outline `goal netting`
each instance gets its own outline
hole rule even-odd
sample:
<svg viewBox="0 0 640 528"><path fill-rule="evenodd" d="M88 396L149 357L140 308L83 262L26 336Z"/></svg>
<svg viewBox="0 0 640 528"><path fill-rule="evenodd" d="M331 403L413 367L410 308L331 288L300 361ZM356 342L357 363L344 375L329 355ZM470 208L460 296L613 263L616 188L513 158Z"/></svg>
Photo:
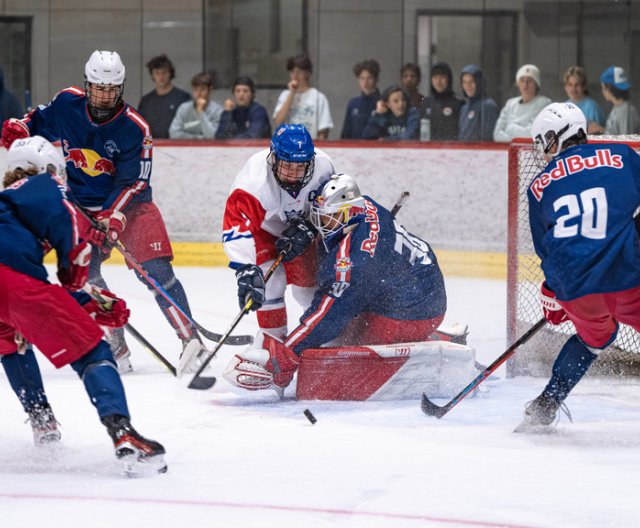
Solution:
<svg viewBox="0 0 640 528"><path fill-rule="evenodd" d="M512 343L543 317L539 299L539 286L543 279L540 263L534 249L530 231L528 215L527 189L532 180L540 171L534 159L532 142L525 140L516 140L510 144L509 155L508 208L508 265L507 288L507 342ZM568 322L558 326L546 325L511 357L507 365L508 376L529 375L546 377L550 375L551 367L563 344L575 331L572 323ZM592 375L640 375L640 339L638 333L629 327L622 325L615 342L603 352L588 372ZM640 136L600 137L592 142L623 142L640 151Z"/></svg>

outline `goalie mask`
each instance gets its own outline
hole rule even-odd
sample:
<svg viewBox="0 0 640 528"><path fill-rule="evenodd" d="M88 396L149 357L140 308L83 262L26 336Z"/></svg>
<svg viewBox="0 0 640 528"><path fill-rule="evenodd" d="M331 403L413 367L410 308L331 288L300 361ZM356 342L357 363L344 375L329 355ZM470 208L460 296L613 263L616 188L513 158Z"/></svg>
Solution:
<svg viewBox="0 0 640 528"><path fill-rule="evenodd" d="M354 179L346 174L332 175L319 191L311 206L310 219L316 229L325 240L332 238L346 227L358 223L364 219L366 210L364 199Z"/></svg>
<svg viewBox="0 0 640 528"><path fill-rule="evenodd" d="M37 171L37 175L49 172L66 179L66 165L64 159L59 150L54 147L51 143L44 138L36 135L31 137L15 140L11 146L7 154L8 171L12 172L19 169L25 172L30 172Z"/></svg>
<svg viewBox="0 0 640 528"><path fill-rule="evenodd" d="M299 191L311 181L314 170L315 151L311 136L304 126L299 124L282 124L276 130L272 137L269 158L269 163L274 176L279 186L289 193L295 196Z"/></svg>
<svg viewBox="0 0 640 528"><path fill-rule="evenodd" d="M587 138L587 126L586 119L583 113L575 104L568 103L551 103L540 112L534 121L532 127L532 136L539 163L547 164L551 158L557 155L570 146L586 142Z"/></svg>
<svg viewBox="0 0 640 528"><path fill-rule="evenodd" d="M125 68L118 53L111 51L94 51L85 65L85 90L89 112L92 118L98 122L105 122L112 118L122 105L125 76Z"/></svg>

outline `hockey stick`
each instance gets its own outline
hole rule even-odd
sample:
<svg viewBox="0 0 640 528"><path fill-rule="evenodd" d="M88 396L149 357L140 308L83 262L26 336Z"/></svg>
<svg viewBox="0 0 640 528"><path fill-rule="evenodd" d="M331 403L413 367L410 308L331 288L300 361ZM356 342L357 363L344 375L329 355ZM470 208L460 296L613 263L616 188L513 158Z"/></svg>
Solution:
<svg viewBox="0 0 640 528"><path fill-rule="evenodd" d="M403 191L400 196L399 198L391 210L391 214L394 219L396 215L400 209L404 204L409 197L411 192L407 191Z"/></svg>
<svg viewBox="0 0 640 528"><path fill-rule="evenodd" d="M128 263L170 304L179 311L182 316L206 338L212 341L219 341L222 337L221 335L210 331L203 327L198 323L184 311L151 275L147 273L142 266L128 251L119 240L113 246L120 252ZM229 345L244 345L253 343L253 337L248 335L242 335L238 336L229 336L227 340ZM93 226L102 230L102 227L89 212L82 207L78 205L80 210Z"/></svg>
<svg viewBox="0 0 640 528"><path fill-rule="evenodd" d="M429 400L427 396L423 393L421 408L424 413L430 416L434 416L440 419L487 378L510 357L515 353L518 348L524 344L531 338L544 326L546 319L542 318L537 322L492 363L481 372L478 376L447 404L443 406L438 406Z"/></svg>
<svg viewBox="0 0 640 528"><path fill-rule="evenodd" d="M206 390L212 387L216 381L216 377L207 377L201 375L209 363L215 356L226 340L229 335L234 329L243 317L243 316L249 312L253 303L253 299L249 299L234 320L225 335L220 339L218 343L205 360L193 377L187 388L198 390ZM278 256L265 275L264 280L265 284L273 274L282 261L286 253L283 251Z"/></svg>
<svg viewBox="0 0 640 528"><path fill-rule="evenodd" d="M175 377L177 377L177 372L175 367L130 323L126 323L123 328L128 332L162 364L166 367L169 372ZM106 299L97 291L88 284L87 283L83 289L87 293L96 301L102 305L106 310L110 310L110 301Z"/></svg>
<svg viewBox="0 0 640 528"><path fill-rule="evenodd" d="M177 373L176 369L150 342L134 327L128 322L123 328L128 332L145 348L175 377L177 377Z"/></svg>

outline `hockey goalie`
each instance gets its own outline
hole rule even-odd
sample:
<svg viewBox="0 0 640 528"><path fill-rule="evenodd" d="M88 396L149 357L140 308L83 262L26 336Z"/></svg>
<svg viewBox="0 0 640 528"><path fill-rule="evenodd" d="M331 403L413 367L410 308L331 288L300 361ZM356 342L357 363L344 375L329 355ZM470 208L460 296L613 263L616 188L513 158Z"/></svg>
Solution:
<svg viewBox="0 0 640 528"><path fill-rule="evenodd" d="M447 332L439 328L446 312L446 296L444 282L436 257L429 245L397 223L390 212L368 196L363 196L353 178L345 174L334 175L322 186L311 204L310 221L298 222L284 231L277 245L285 250L289 259L303 253L311 242L310 231L319 234L319 269L317 277L318 288L311 304L300 319L300 324L282 340L261 331L252 348L233 357L223 374L233 385L249 390L274 389L282 395L297 371L296 395L298 399L357 400L418 398L425 391L429 397L450 397L462 388L477 374L474 350L466 345L466 328ZM246 298L264 298L264 284L257 283L247 286Z"/></svg>

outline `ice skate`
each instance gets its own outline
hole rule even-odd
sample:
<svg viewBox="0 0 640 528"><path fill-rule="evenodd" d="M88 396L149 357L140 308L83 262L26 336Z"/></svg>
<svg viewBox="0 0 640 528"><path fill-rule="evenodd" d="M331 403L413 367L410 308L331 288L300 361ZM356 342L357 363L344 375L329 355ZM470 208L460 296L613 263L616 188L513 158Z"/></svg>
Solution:
<svg viewBox="0 0 640 528"><path fill-rule="evenodd" d="M159 442L143 438L131 425L128 417L117 415L111 415L102 419L102 423L106 426L108 432L114 443L116 457L123 463L125 474L130 477L142 477L167 472L167 466L164 460L165 449Z"/></svg>
<svg viewBox="0 0 640 528"><path fill-rule="evenodd" d="M201 341L196 337L191 337L193 338L183 340L183 349L180 356L180 360L177 371L177 376L180 377L185 373L196 373L206 359L208 351Z"/></svg>
<svg viewBox="0 0 640 528"><path fill-rule="evenodd" d="M467 337L469 333L468 325L460 323L455 323L448 325L440 325L436 331L436 335L439 334L444 340L448 340L453 343L464 345L467 345Z"/></svg>
<svg viewBox="0 0 640 528"><path fill-rule="evenodd" d="M118 371L121 375L134 371L130 359L131 353L124 337L124 332L120 329L116 329L104 337L110 345L112 351L118 367Z"/></svg>
<svg viewBox="0 0 640 528"><path fill-rule="evenodd" d="M524 421L513 431L520 433L527 433L546 434L552 432L558 421L558 410L562 409L571 422L572 421L570 413L566 405L543 393L527 404L524 413Z"/></svg>
<svg viewBox="0 0 640 528"><path fill-rule="evenodd" d="M58 423L49 404L37 404L28 411L29 421L31 425L33 433L34 443L37 447L45 446L55 444L61 440L61 434L58 428Z"/></svg>

